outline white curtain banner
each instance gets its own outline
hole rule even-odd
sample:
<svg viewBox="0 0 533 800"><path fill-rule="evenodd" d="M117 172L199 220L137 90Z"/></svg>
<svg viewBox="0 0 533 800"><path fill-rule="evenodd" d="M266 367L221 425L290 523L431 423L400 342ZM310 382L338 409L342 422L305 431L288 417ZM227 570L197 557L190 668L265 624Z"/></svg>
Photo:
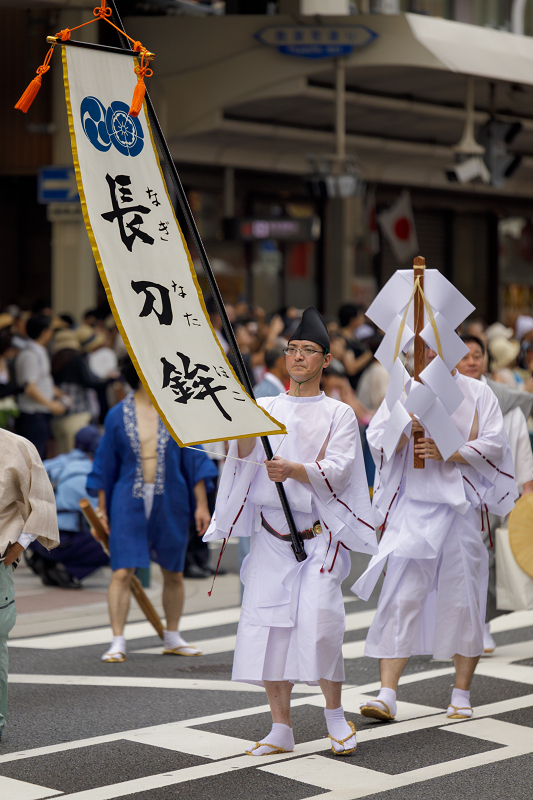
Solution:
<svg viewBox="0 0 533 800"><path fill-rule="evenodd" d="M151 133L145 104L137 119L127 115L137 80L133 57L65 45L63 49L64 81L74 162L84 217L97 265L118 327L146 388L169 431L181 446L260 435L285 433L285 427L268 415L247 395L228 362L211 326L188 249L174 214Z"/></svg>

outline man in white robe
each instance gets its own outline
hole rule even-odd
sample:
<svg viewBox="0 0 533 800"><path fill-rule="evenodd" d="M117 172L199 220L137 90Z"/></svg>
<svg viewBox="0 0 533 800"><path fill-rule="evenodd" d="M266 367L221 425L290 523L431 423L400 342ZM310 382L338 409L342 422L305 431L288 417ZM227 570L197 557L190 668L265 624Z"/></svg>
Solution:
<svg viewBox="0 0 533 800"><path fill-rule="evenodd" d="M515 478L518 492L520 496L533 492L533 454L526 420L529 416L533 402L533 395L513 389L506 385L487 379L484 374L485 358L485 345L480 339L472 335L461 337L470 350L459 363L457 369L461 374L487 383L496 396L502 412L505 429L508 437L513 461ZM495 540L490 531L505 522L502 518L491 514L487 528L483 536L489 555L489 573L487 603L484 633L484 653L494 652L496 645L490 630L490 623L492 619L509 612L498 609L496 602L496 571Z"/></svg>
<svg viewBox="0 0 533 800"><path fill-rule="evenodd" d="M59 544L59 535L54 494L50 481L35 446L29 440L0 428L0 450L1 454L0 475L0 740L6 724L8 683L8 636L15 623L16 617L13 571L26 547L36 539L49 550Z"/></svg>
<svg viewBox="0 0 533 800"><path fill-rule="evenodd" d="M290 694L295 680L320 686L326 698L325 716L334 754L351 754L356 748L355 728L345 720L340 698L344 671L342 649L345 621L341 583L350 571L349 549L374 554L377 549L357 421L353 409L320 393L320 376L330 361L328 331L315 308L307 309L287 348L287 366L291 381L289 392L260 400L260 404L287 427L288 435L270 437L275 459L267 463L260 439L232 441L219 488L215 516L205 539L252 536L251 551L243 563L241 578L245 587L236 644L232 680L265 686L274 722L270 733L247 752L254 756L293 751L294 745L290 711ZM291 548L288 528L274 482L283 482L298 532L302 532L307 559L298 563Z"/></svg>
<svg viewBox="0 0 533 800"><path fill-rule="evenodd" d="M390 431L393 421L385 401L369 425L367 436L377 467L373 505L374 520L384 531L378 552L352 590L363 599L368 599L388 559L387 569L375 617L367 635L365 655L380 659L381 689L378 697L361 707L362 715L382 720L392 720L396 713L396 691L401 674L411 654L432 654L437 659L455 659L456 681L447 714L451 718L471 717L470 687L475 668L483 649L483 635L488 575L488 555L482 537L488 511L504 515L512 509L517 495L512 459L500 409L494 393L482 382L463 376L454 370L454 378L465 399L451 417L466 443L444 463L434 440L424 436L415 448L411 437L422 426L404 410L404 419ZM398 443L393 456L387 461L381 445L386 431ZM425 460L425 469L413 469L413 451Z"/></svg>

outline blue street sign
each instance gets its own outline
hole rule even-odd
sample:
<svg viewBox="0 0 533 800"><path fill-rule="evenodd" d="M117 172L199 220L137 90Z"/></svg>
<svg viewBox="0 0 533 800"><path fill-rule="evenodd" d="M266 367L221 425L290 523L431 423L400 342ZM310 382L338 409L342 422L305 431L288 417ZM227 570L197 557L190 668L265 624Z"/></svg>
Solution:
<svg viewBox="0 0 533 800"><path fill-rule="evenodd" d="M79 199L77 186L75 172L73 167L65 167L47 166L40 168L38 176L38 202L42 204L61 202L73 202Z"/></svg>
<svg viewBox="0 0 533 800"><path fill-rule="evenodd" d="M364 25L357 25L339 26L323 25L316 26L302 26L292 25L270 26L262 29L253 35L259 42L267 46L274 47L282 54L314 59L329 58L335 58L348 55L358 48L366 46L378 38L378 34Z"/></svg>

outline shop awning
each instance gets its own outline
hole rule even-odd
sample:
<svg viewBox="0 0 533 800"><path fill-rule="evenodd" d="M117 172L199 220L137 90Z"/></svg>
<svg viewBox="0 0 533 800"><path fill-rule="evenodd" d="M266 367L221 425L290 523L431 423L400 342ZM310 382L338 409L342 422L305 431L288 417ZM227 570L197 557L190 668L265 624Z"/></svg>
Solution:
<svg viewBox="0 0 533 800"><path fill-rule="evenodd" d="M533 85L533 37L519 35L427 16L407 13L405 17L414 38L430 52L441 64L442 68L469 75L520 84ZM409 42L406 40L406 59L409 60Z"/></svg>
<svg viewBox="0 0 533 800"><path fill-rule="evenodd" d="M355 49L346 59L346 115L348 151L360 158L366 180L467 190L463 186L448 184L443 170L453 159L452 146L458 142L463 132L467 76L475 76L475 124L480 126L494 109L501 119L522 121L524 127L513 143L513 150L525 156L521 166L505 186L504 192L528 197L533 195L533 38L415 14L320 18L265 17L241 15L204 19L190 17L168 18L127 18L126 25L130 35L155 44L154 76L149 87L160 113L174 158L179 161L304 174L309 170L307 155L334 150L335 73L333 60L290 57L258 42L255 35L267 25L365 25L376 35L369 45ZM474 189L483 193L499 193L503 190L482 186Z"/></svg>

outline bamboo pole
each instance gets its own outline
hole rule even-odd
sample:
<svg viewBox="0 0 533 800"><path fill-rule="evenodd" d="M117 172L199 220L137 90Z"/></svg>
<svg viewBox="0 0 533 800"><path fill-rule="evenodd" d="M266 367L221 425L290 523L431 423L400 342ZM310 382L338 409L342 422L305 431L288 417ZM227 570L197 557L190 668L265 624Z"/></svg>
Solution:
<svg viewBox="0 0 533 800"><path fill-rule="evenodd" d="M421 382L420 374L424 368L424 342L421 337L421 332L424 326L424 306L421 293L417 291L414 296L414 323L415 327L414 354L414 380ZM420 287L423 291L425 262L425 258L419 256L414 258L414 280L419 279ZM425 467L425 460L414 454L414 469L422 469ZM413 435L415 446L420 439L424 437L424 432L417 432Z"/></svg>

